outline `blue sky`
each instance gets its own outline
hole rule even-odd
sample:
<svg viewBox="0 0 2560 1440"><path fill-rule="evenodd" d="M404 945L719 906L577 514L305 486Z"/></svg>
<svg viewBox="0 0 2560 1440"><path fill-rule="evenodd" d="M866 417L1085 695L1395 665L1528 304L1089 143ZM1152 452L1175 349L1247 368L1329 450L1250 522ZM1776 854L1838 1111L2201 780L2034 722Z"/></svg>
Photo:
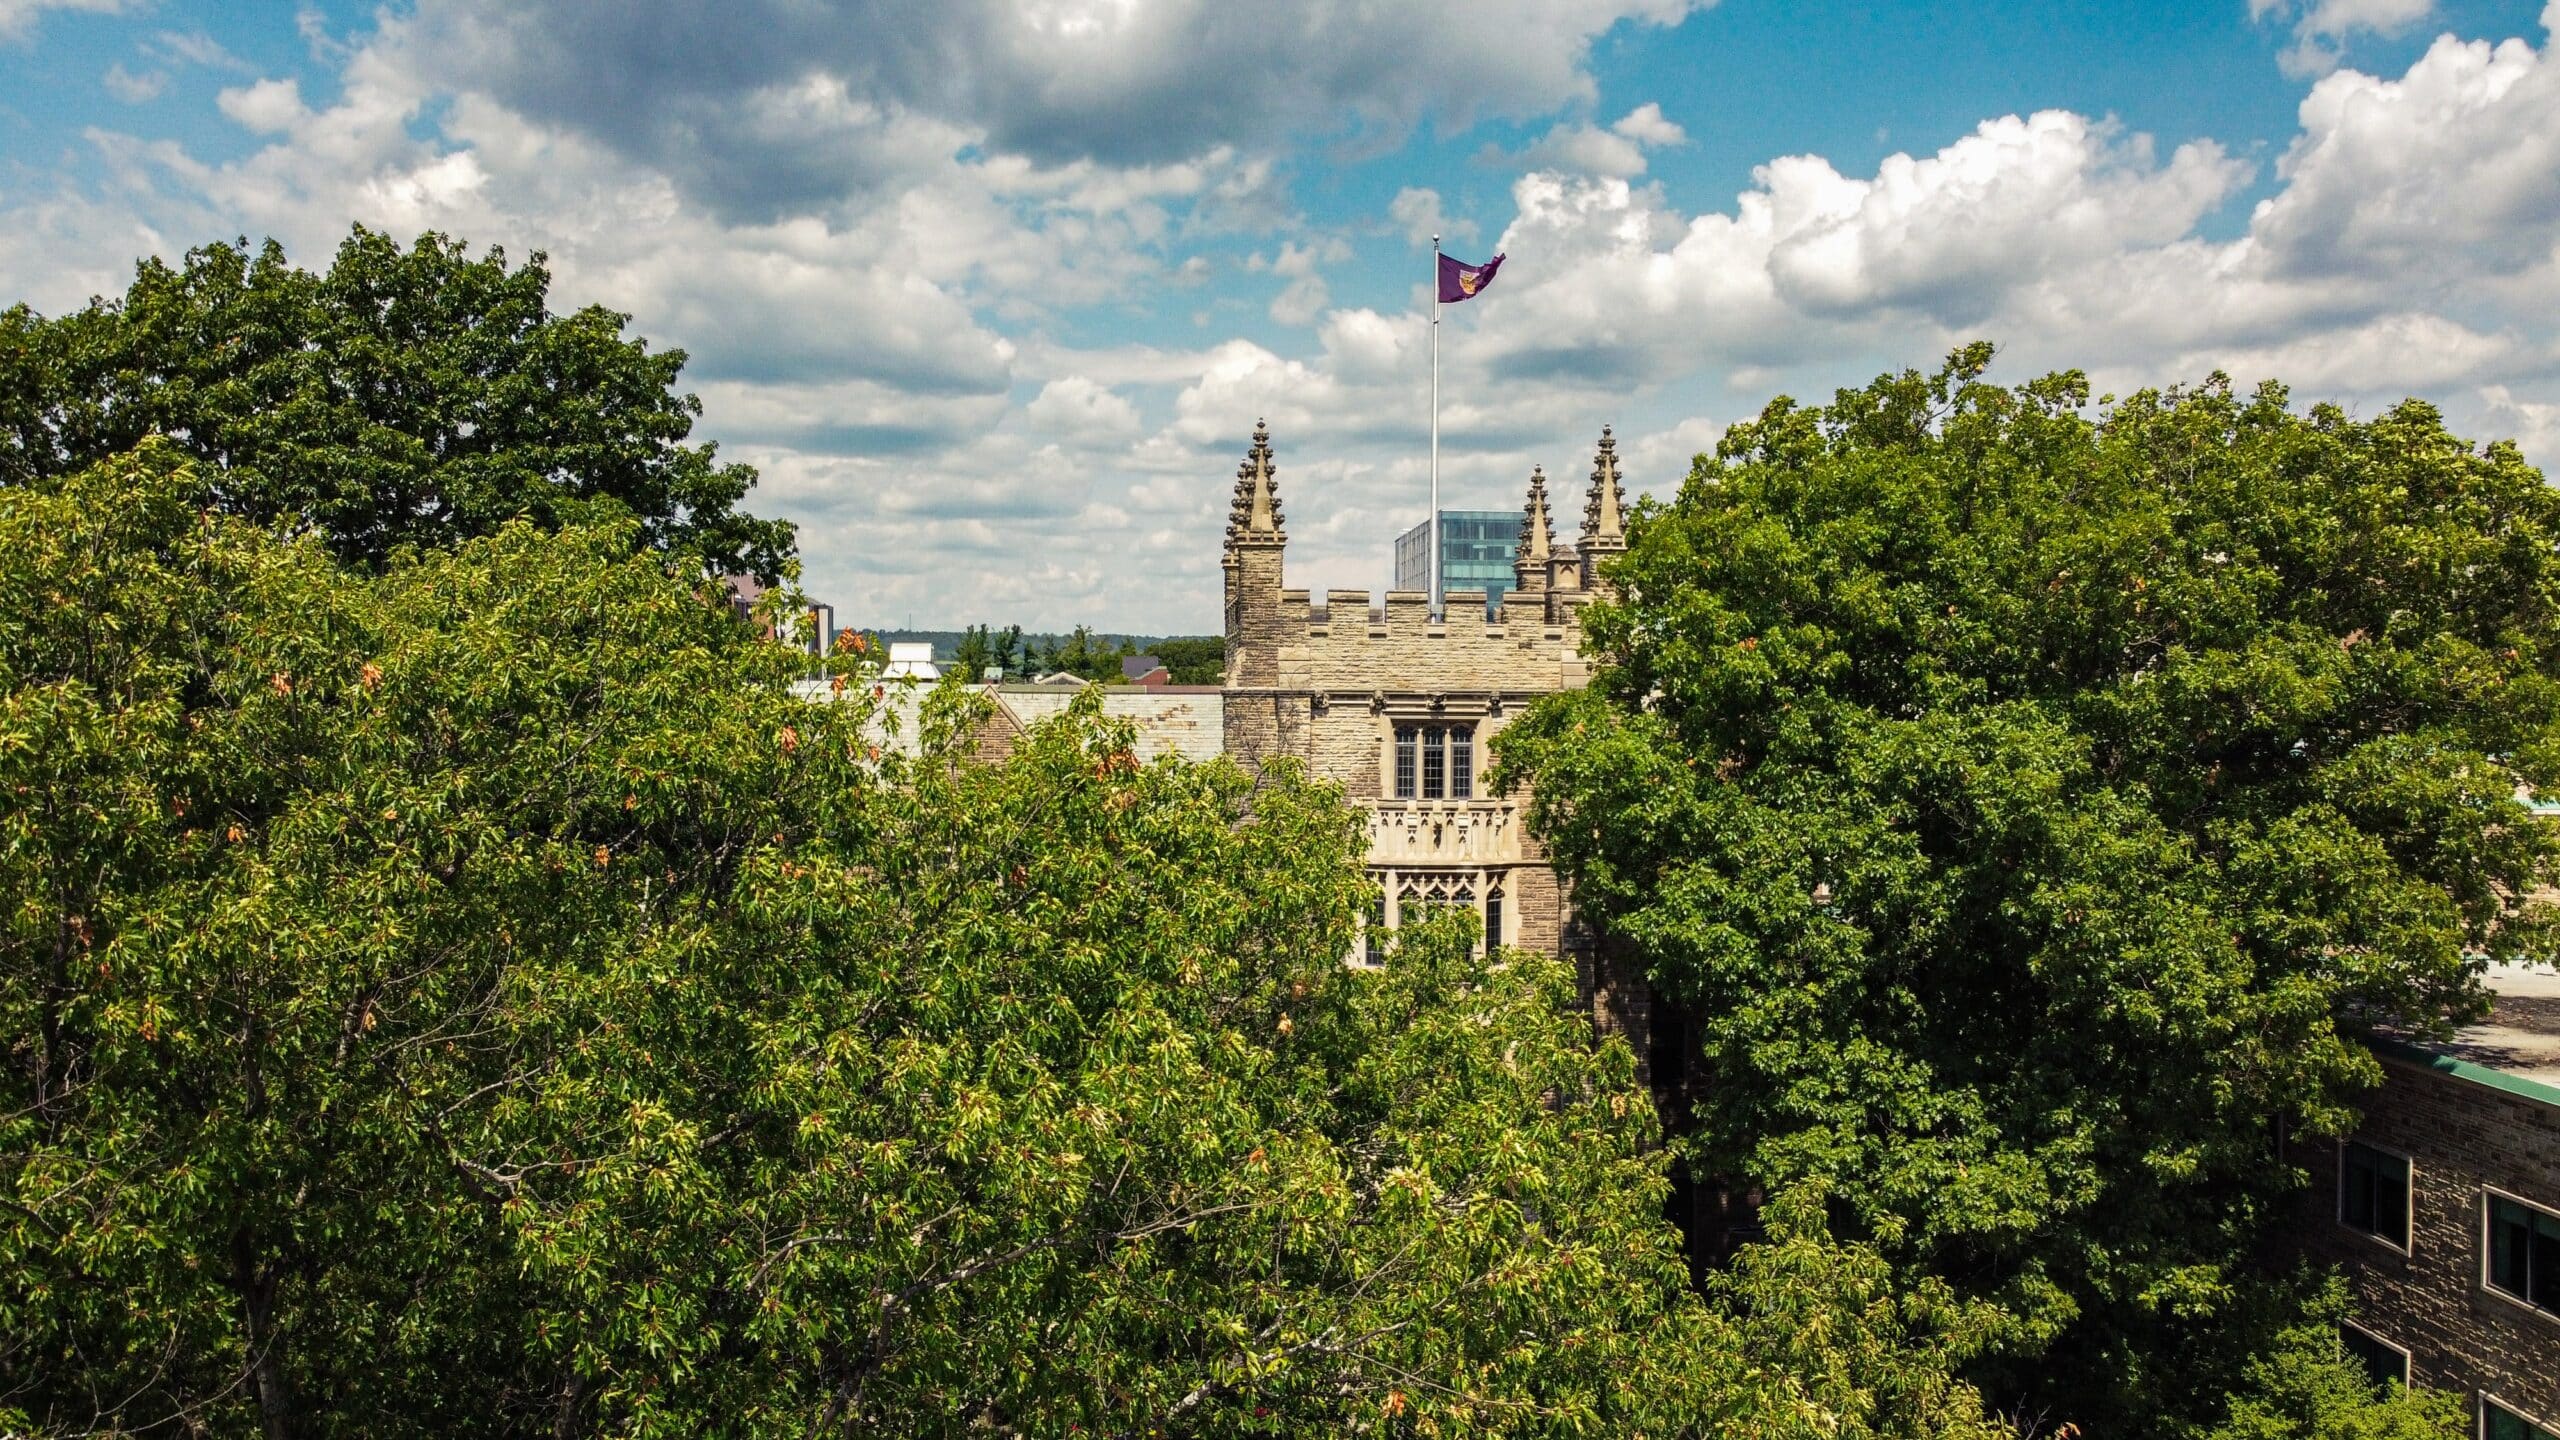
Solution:
<svg viewBox="0 0 2560 1440"><path fill-rule="evenodd" d="M354 221L551 255L557 304L608 303L654 342L686 347L708 434L764 471L755 507L801 522L807 584L848 619L1206 632L1217 625L1217 547L1232 470L1257 417L1271 419L1292 526L1292 584L1382 586L1391 538L1424 507L1427 235L1436 224L1465 258L1510 255L1498 285L1444 327L1444 503L1513 507L1532 463L1577 489L1601 423L1615 423L1633 485L1668 492L1721 427L1781 393L1811 396L1989 337L2011 379L2073 365L2114 391L2229 372L2372 413L2412 393L2440 403L2465 432L2560 465L2560 72L2549 49L2558 0L2189 0L2185 4L1881 5L1829 0L1425 0L1373 8L1304 0L946 0L936 3L423 0L387 7L0 0L0 295L55 312L120 288L136 257L231 235L273 236L316 265Z"/></svg>

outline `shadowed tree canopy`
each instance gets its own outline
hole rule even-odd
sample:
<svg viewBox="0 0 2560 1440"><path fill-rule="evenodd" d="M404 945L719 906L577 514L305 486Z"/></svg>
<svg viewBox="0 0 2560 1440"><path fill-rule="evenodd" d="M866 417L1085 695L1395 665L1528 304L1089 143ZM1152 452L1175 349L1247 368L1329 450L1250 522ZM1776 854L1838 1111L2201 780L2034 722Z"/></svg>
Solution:
<svg viewBox="0 0 2560 1440"><path fill-rule="evenodd" d="M1171 683L1190 685L1213 685L1221 683L1225 666L1225 642L1223 636L1197 636L1193 637L1171 637L1159 641L1150 648L1166 665Z"/></svg>
<svg viewBox="0 0 2560 1440"><path fill-rule="evenodd" d="M1811 409L1780 399L1702 458L1673 503L1644 510L1612 575L1625 598L1585 612L1596 677L1588 691L1541 700L1500 739L1504 777L1534 784L1533 819L1587 907L1693 1020L1700 1107L1678 1125L1702 1175L1822 1189L1840 1234L1876 1244L1906 1283L1935 1276L1995 1320L2000 1336L1973 1371L1996 1401L2100 1434L2190 1435L2267 1416L2331 1414L2337 1389L2300 1341L2323 1287L2274 1267L2302 1177L2275 1145L2280 1119L2296 1137L2340 1134L2380 1069L2360 1039L2375 1025L2435 1028L2476 1009L2475 958L2549 953L2551 914L2524 898L2556 877L2553 829L2529 822L2518 789L2560 786L2560 501L2510 445L2473 448L2417 401L2361 424L2326 406L2298 415L2275 385L2237 397L2223 381L2090 407L2076 372L2003 389L1980 382L1990 347L1973 346L1933 377L1905 372Z"/></svg>
<svg viewBox="0 0 2560 1440"><path fill-rule="evenodd" d="M793 553L792 527L738 510L756 477L750 466L717 463L712 444L684 444L701 406L675 389L685 356L623 334L628 317L593 305L564 316L548 309L549 272L540 253L512 269L500 249L472 259L461 241L429 233L410 248L359 225L323 274L294 268L278 245L212 244L190 252L179 267L147 259L125 294L49 320L20 305L0 315L0 484L66 474L162 435L188 453L218 507L253 520L310 527L341 560L377 567L399 546L443 547L521 519L546 528L628 514L639 544L774 583Z"/></svg>
<svg viewBox="0 0 2560 1440"><path fill-rule="evenodd" d="M1876 1252L1829 1243L1818 1205L1774 1214L1771 1241L1702 1298L1662 1217L1665 1157L1627 1049L1594 1042L1562 965L1527 954L1477 960L1462 916L1411 926L1383 969L1345 966L1366 889L1358 812L1293 769L1143 762L1090 696L989 765L969 758L974 695L956 680L928 701L914 751L892 742L875 672L843 655L835 704L795 698L806 656L757 637L613 526L497 532L361 570L218 512L173 443L0 496L0 1214L0 1432L300 1436L1712 1435L1747 1440L1995 1435L1949 1367L1967 1342L1934 1285L1896 1293Z"/></svg>

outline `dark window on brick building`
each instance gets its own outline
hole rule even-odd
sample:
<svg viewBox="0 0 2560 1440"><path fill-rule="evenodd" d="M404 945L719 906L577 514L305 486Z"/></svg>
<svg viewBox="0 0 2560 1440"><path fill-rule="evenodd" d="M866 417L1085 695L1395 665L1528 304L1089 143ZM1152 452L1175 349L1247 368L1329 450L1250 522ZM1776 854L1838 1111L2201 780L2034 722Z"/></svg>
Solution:
<svg viewBox="0 0 2560 1440"><path fill-rule="evenodd" d="M2482 1440L2560 1440L2552 1431L2531 1421L2493 1400L2482 1397Z"/></svg>
<svg viewBox="0 0 2560 1440"><path fill-rule="evenodd" d="M1647 1015L1649 1080L1655 1090L1676 1092L1686 1083L1693 1042L1684 1014L1658 994Z"/></svg>
<svg viewBox="0 0 2560 1440"><path fill-rule="evenodd" d="M2410 1173L2407 1159L2351 1140L2342 1146L2339 1173L2338 1218L2343 1225L2372 1235L2404 1251L2410 1248L2409 1207Z"/></svg>
<svg viewBox="0 0 2560 1440"><path fill-rule="evenodd" d="M2498 1195L2488 1196L2486 1281L2491 1288L2543 1310L2560 1313L2560 1216Z"/></svg>
<svg viewBox="0 0 2560 1440"><path fill-rule="evenodd" d="M1467 799L1472 798L1475 765L1473 728L1468 726L1398 725L1395 730L1394 799Z"/></svg>
<svg viewBox="0 0 2560 1440"><path fill-rule="evenodd" d="M2340 1326L2340 1341L2348 1355L2359 1363L2378 1389L2394 1381L2406 1385L2409 1381L2409 1358L2407 1354L2353 1324Z"/></svg>
<svg viewBox="0 0 2560 1440"><path fill-rule="evenodd" d="M1505 895L1503 883L1497 878L1491 882L1486 893L1484 913L1484 945L1488 954L1503 943L1504 905Z"/></svg>

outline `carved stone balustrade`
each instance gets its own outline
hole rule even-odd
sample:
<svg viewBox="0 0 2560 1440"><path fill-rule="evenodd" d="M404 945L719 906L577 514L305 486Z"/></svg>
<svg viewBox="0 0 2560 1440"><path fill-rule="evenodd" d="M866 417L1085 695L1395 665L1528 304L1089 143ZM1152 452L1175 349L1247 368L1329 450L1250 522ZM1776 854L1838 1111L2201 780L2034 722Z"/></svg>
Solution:
<svg viewBox="0 0 2560 1440"><path fill-rule="evenodd" d="M1506 800L1443 801L1385 800L1370 803L1368 816L1369 864L1373 866L1441 866L1514 864L1521 862L1520 823L1514 804Z"/></svg>

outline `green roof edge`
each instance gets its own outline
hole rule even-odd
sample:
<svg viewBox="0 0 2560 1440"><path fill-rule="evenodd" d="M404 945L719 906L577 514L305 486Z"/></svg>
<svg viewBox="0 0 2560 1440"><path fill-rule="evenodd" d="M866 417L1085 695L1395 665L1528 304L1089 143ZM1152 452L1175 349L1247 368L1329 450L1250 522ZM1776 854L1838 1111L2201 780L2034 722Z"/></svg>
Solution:
<svg viewBox="0 0 2560 1440"><path fill-rule="evenodd" d="M2367 1037L2368 1044L2382 1055L2433 1070L2441 1074L2479 1084L2543 1104L2560 1107L2560 1088L2432 1051L2407 1042L2377 1035Z"/></svg>

